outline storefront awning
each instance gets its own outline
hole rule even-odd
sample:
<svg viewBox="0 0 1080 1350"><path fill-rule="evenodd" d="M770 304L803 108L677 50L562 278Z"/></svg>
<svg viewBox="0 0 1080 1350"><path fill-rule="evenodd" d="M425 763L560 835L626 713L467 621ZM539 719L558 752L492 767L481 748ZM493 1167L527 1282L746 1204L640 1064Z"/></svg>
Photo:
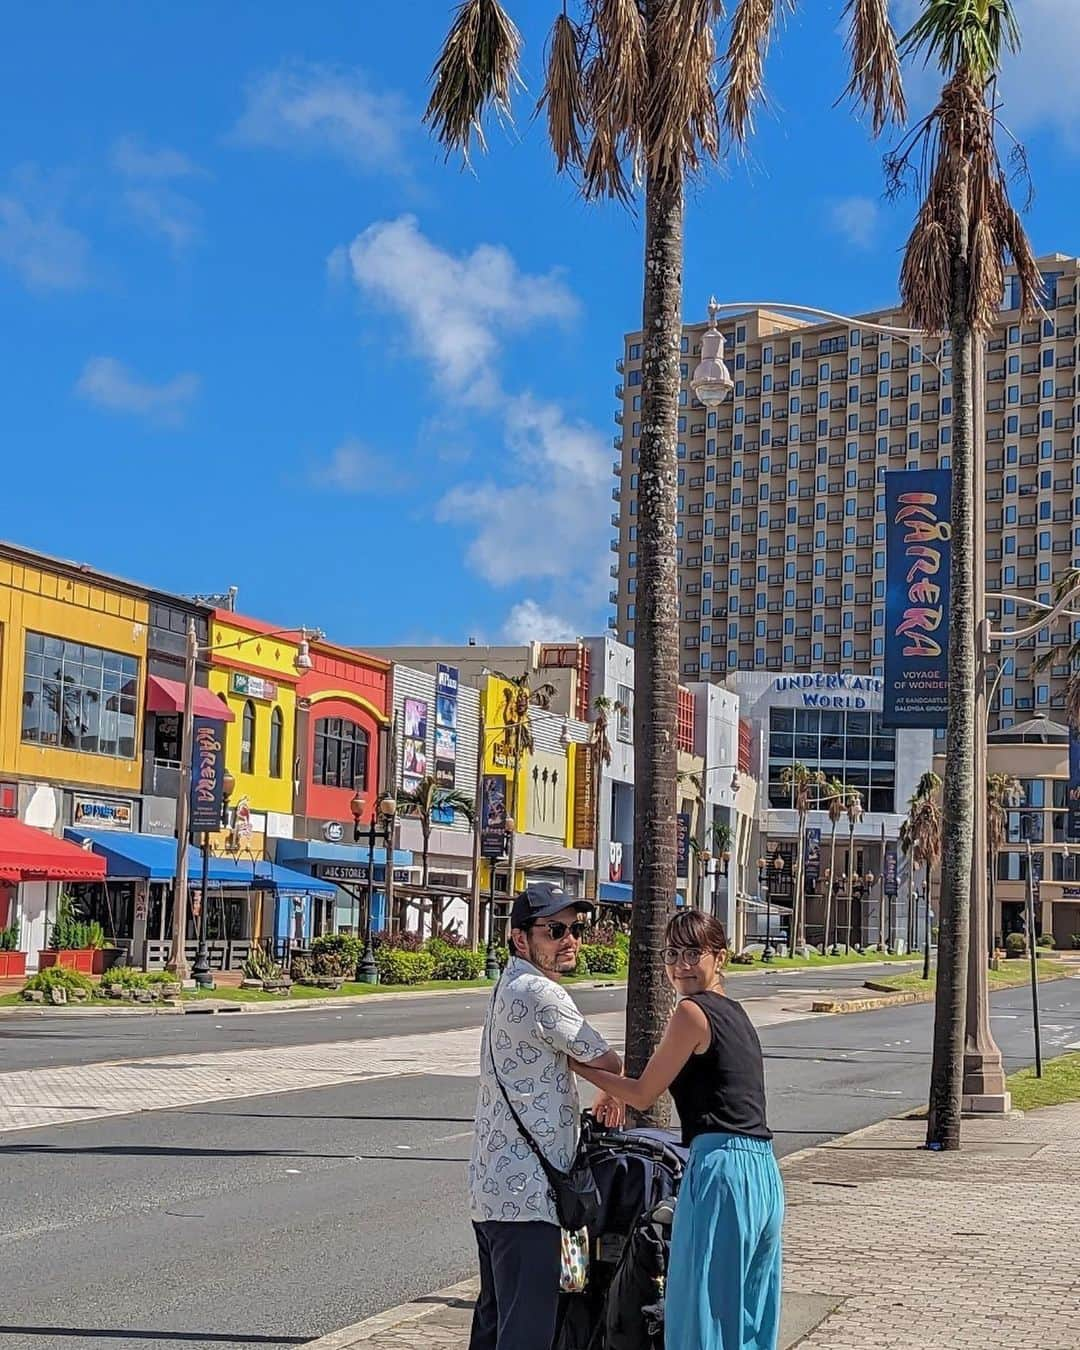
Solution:
<svg viewBox="0 0 1080 1350"><path fill-rule="evenodd" d="M316 840L279 839L276 843L275 851L278 862L286 865L327 863L332 864L355 864L366 866L368 861L368 848L366 843L353 845L337 844ZM413 854L410 850L394 849L392 863L396 867L410 866L413 861ZM387 860L385 848L377 847L372 855L375 866L384 866Z"/></svg>
<svg viewBox="0 0 1080 1350"><path fill-rule="evenodd" d="M12 818L0 818L0 879L8 882L62 880L71 881L93 881L103 879L106 871L104 860L79 847Z"/></svg>
<svg viewBox="0 0 1080 1350"><path fill-rule="evenodd" d="M101 876L162 881L170 881L175 877L176 841L171 836L69 829L65 831L67 838L81 844L88 841L94 852L88 856L101 863ZM336 889L331 884L270 862L228 858L210 855L207 874L208 882L215 886L273 890L278 892L332 895ZM201 880L202 856L198 850L188 849L188 882L195 887Z"/></svg>
<svg viewBox="0 0 1080 1350"><path fill-rule="evenodd" d="M631 884L618 882L601 882L599 889L599 901L603 904L631 904L633 900L633 888ZM681 892L676 894L676 905L680 907L685 906L686 902L685 897Z"/></svg>
<svg viewBox="0 0 1080 1350"><path fill-rule="evenodd" d="M146 711L157 713L183 713L185 700L185 689L181 682L150 674L147 678ZM235 716L223 700L206 687L197 685L193 689L193 710L195 715L224 722L232 722Z"/></svg>

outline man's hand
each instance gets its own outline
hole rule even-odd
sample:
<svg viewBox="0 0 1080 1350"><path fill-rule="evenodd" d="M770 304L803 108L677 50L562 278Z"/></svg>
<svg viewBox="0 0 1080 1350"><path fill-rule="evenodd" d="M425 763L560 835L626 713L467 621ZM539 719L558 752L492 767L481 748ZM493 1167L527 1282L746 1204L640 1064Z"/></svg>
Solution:
<svg viewBox="0 0 1080 1350"><path fill-rule="evenodd" d="M599 1092L596 1097L592 1106L592 1113L600 1123L608 1128L617 1129L623 1129L626 1109L624 1104L605 1092Z"/></svg>

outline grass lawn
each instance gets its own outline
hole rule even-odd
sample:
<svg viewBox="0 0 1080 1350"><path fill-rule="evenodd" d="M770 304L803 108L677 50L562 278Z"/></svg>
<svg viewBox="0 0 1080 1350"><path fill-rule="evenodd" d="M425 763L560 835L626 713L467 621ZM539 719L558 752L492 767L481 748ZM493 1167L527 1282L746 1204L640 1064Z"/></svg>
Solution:
<svg viewBox="0 0 1080 1350"><path fill-rule="evenodd" d="M1011 1093L1014 1107L1025 1111L1041 1107L1062 1104L1080 1099L1080 1053L1070 1053L1043 1062L1043 1078L1036 1078L1034 1068L1028 1068L1009 1076L1007 1086Z"/></svg>
<svg viewBox="0 0 1080 1350"><path fill-rule="evenodd" d="M763 962L757 956L752 964L745 964L729 962L726 973L733 975L779 969L818 968L856 964L908 963L922 958L916 955L893 956L871 951L861 955L853 951L846 955L826 956L815 953L808 957L776 957L770 962Z"/></svg>
<svg viewBox="0 0 1080 1350"><path fill-rule="evenodd" d="M187 991L181 996L186 1000L196 1001L210 999L221 1002L284 1003L296 999L308 999L358 997L384 992L419 992L435 990L461 990L490 988L490 982L485 980L457 981L434 981L408 985L373 985L348 981L337 990L294 984L288 994L270 993L262 990L221 987L215 991L195 990Z"/></svg>
<svg viewBox="0 0 1080 1350"><path fill-rule="evenodd" d="M1027 960L1007 961L999 970L988 970L988 983L991 991L1027 985L1030 981L1030 966ZM930 980L923 980L920 971L884 976L874 981L875 986L883 986L900 991L932 991L935 986L935 972L931 972ZM1062 978L1073 974L1076 968L1065 963L1040 957L1037 965L1040 981Z"/></svg>

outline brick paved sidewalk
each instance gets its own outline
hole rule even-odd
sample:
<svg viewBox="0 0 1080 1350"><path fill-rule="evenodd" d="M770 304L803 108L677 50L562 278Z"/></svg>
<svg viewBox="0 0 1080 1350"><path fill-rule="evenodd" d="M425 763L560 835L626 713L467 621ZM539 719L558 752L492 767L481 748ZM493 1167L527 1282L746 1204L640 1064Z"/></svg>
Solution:
<svg viewBox="0 0 1080 1350"><path fill-rule="evenodd" d="M891 1121L792 1157L782 1164L788 1208L785 1236L785 1330L780 1346L810 1350L984 1350L988 1347L1024 1347L1028 1350L1078 1350L1080 1332L1080 1103L997 1121L965 1121L963 1151L934 1155L919 1149L926 1127L919 1121ZM322 1350L466 1350L472 1284L468 1282L313 1343Z"/></svg>

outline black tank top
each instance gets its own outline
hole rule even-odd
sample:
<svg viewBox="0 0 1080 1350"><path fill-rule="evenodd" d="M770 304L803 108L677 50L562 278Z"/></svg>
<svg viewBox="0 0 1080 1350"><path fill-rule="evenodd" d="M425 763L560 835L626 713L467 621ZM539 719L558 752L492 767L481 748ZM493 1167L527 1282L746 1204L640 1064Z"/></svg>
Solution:
<svg viewBox="0 0 1080 1350"><path fill-rule="evenodd" d="M763 1058L759 1038L742 1005L714 991L687 996L705 1014L711 1033L710 1045L703 1053L692 1055L671 1084L670 1091L676 1105L682 1128L683 1144L688 1146L700 1133L725 1132L767 1140L773 1138L766 1122Z"/></svg>

